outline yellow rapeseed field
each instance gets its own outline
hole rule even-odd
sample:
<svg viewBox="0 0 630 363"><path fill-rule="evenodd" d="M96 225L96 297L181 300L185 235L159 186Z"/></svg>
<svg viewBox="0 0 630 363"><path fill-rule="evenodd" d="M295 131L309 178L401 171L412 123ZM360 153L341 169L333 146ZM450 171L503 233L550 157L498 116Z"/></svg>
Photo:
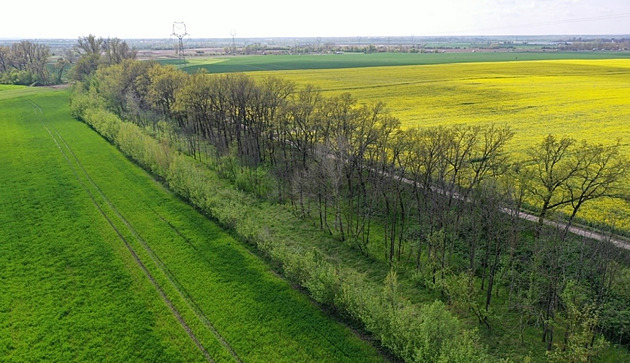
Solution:
<svg viewBox="0 0 630 363"><path fill-rule="evenodd" d="M400 119L404 127L462 124L509 124L516 133L511 146L517 158L530 146L540 143L545 135L569 136L594 143L613 144L620 138L624 146L624 153L630 157L630 60L561 60L493 63L478 63L316 70L261 72L251 73L254 78L273 75L292 80L299 84L315 84L327 94L350 93L361 102L384 101L391 113ZM617 226L630 230L630 208L623 202L602 201L583 210L580 214L582 218L603 222L615 217Z"/></svg>

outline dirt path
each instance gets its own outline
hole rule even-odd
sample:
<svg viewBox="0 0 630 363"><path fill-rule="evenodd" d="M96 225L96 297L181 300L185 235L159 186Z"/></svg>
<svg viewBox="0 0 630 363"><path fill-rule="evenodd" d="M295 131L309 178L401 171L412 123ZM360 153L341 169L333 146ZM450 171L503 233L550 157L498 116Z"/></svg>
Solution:
<svg viewBox="0 0 630 363"><path fill-rule="evenodd" d="M630 242L618 236L610 234L606 234L577 226L572 226L569 227L568 231L573 234L579 236L603 242L609 242L619 248L630 250ZM539 221L537 216L522 211L518 213L519 218L533 222ZM567 223L546 220L544 224L563 230L567 227ZM512 213L514 212L504 208L503 213Z"/></svg>
<svg viewBox="0 0 630 363"><path fill-rule="evenodd" d="M619 248L630 250L630 240L625 239L620 236L605 233L577 226L571 225L568 229L569 232L575 235L603 242L609 242ZM430 187L431 191L443 195L452 195L452 197L459 200L463 200L465 198L456 192L451 192L435 187ZM567 223L559 221L554 221L546 220L544 224L563 230L567 228ZM517 213L519 218L533 222L538 222L538 217L523 211ZM404 183L413 185L414 181L406 178L402 178L391 174L390 177L395 178ZM508 214L512 215L516 212L508 208L502 208L502 212Z"/></svg>

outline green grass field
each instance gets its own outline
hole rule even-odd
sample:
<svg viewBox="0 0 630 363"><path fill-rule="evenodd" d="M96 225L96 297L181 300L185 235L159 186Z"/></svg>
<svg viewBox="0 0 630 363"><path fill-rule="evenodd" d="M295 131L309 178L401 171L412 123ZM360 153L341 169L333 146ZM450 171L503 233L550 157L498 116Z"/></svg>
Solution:
<svg viewBox="0 0 630 363"><path fill-rule="evenodd" d="M0 234L0 354L4 361L70 361L74 360L121 361L383 361L376 349L360 339L347 328L329 317L303 295L273 273L266 264L222 229L170 193L85 125L71 118L67 108L67 91L51 91L38 94L0 99ZM0 94L14 90L0 88Z"/></svg>
<svg viewBox="0 0 630 363"><path fill-rule="evenodd" d="M269 71L354 68L394 66L443 64L462 63L544 60L581 59L589 60L598 59L630 59L630 52L479 52L463 51L456 53L374 53L370 54L356 53L312 55L276 55L225 57L192 57L188 59L186 64L179 64L180 60L160 60L164 64L173 64L190 73L203 69L211 73Z"/></svg>

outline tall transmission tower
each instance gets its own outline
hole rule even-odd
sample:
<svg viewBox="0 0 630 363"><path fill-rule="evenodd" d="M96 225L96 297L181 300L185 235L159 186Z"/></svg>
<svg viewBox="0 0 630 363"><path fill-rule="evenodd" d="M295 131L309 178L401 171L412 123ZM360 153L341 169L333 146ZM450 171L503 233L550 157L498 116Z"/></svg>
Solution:
<svg viewBox="0 0 630 363"><path fill-rule="evenodd" d="M236 50L235 43L236 30L234 29L232 29L230 33L232 37L232 55L235 55Z"/></svg>
<svg viewBox="0 0 630 363"><path fill-rule="evenodd" d="M183 62L185 62L185 55L184 51L183 38L188 35L186 28L185 22L174 22L172 28L174 32L170 35L178 38L178 42L176 46L176 53Z"/></svg>

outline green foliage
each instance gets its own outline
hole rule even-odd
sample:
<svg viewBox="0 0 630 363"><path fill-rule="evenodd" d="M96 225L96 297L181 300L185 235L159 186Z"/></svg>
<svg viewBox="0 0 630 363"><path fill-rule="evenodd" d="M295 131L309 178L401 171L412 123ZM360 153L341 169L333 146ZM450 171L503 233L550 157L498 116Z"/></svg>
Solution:
<svg viewBox="0 0 630 363"><path fill-rule="evenodd" d="M100 56L97 54L88 54L90 55L85 55L79 58L77 62L74 66L71 71L71 76L73 80L78 81L83 81L89 77L98 67L100 60Z"/></svg>
<svg viewBox="0 0 630 363"><path fill-rule="evenodd" d="M70 110L72 117L82 120L88 110L91 112L96 112L104 107L101 99L95 95L95 91L88 88L84 83L78 83L74 85L74 90L71 95L69 100ZM98 122L98 120L94 120L93 122Z"/></svg>
<svg viewBox="0 0 630 363"><path fill-rule="evenodd" d="M133 159L165 180L174 191L263 252L289 277L306 289L316 301L358 321L382 344L404 360L465 360L479 341L435 310L427 312L445 320L444 330L453 332L452 340L462 339L460 352L442 342L435 347L425 347L420 343L435 334L421 324L425 318L422 304L412 304L402 297L397 274L368 277L345 265L330 248L324 253L319 243L298 242L292 233L276 234L276 228L291 229L294 219L277 219L278 208L272 208L261 200L290 200L293 210L305 217L318 210L320 228L339 238L337 244L352 244L378 263L384 261L407 276L412 257L416 259L413 280L448 299L449 306L466 316L474 316L491 331L490 317L514 317L520 308L520 337L523 342L526 328L541 323L550 349L554 330L560 334L564 307L558 300L565 280L576 275L574 260L599 251L566 242L565 238L537 238L529 245L521 237L522 222L508 212L522 204L525 190L541 195L548 207L569 203L570 199L533 187L509 179L505 143L513 136L509 128L455 126L405 132L399 129L399 122L383 111L383 104L361 105L349 95L327 98L309 89L294 95L292 84L274 81L257 82L243 75L214 77L201 74L183 78L171 69L163 74L168 79L181 80L180 88L150 91L151 79L162 79L156 68L124 63L97 71L88 93L119 116L86 109L83 117ZM490 308L490 300L506 299L498 294L508 291L509 307ZM231 188L206 166L231 180L237 189ZM496 318L498 330L507 338L505 323ZM571 183L568 194L579 192L579 183ZM417 293L405 287L405 296L416 299ZM604 269L610 256L597 256ZM160 143L148 136L148 132L160 136ZM590 270L585 278L598 280ZM554 192L557 183L551 181L549 189ZM153 121L154 113L166 121ZM207 143L213 144L209 153L204 149ZM575 174L560 164L559 170ZM119 120L129 116L134 123ZM90 102L78 102L79 109ZM176 153L172 147L190 155ZM541 183L548 181L541 173ZM498 187L505 180L506 188Z"/></svg>
<svg viewBox="0 0 630 363"><path fill-rule="evenodd" d="M190 158L181 154L173 154L165 178L172 189L215 218L223 225L233 229L283 266L286 276L304 286L315 300L335 308L363 323L366 329L380 339L382 344L407 361L413 361L418 354L437 357L442 350L440 346L425 354L426 347L418 346L418 334L416 330L417 318L422 315L418 308L401 299L394 274L389 275L386 290L380 292L357 273L350 270L341 270L313 250L306 252L282 245L260 225L256 225L254 217L243 212L248 209L238 201L244 198L207 181L214 180L209 171ZM132 132L134 126L117 120L121 131L113 141L139 162L146 166L151 165L143 149L144 139L150 137L145 134ZM108 124L101 122L91 125L98 130ZM454 334L462 334L458 325L453 328ZM425 332L425 341L432 338L431 332ZM450 321L457 320L445 310L442 314L449 314ZM430 314L435 313L438 308L434 307L428 310ZM93 118L85 118L88 123ZM429 322L425 325L429 330Z"/></svg>
<svg viewBox="0 0 630 363"><path fill-rule="evenodd" d="M82 118L96 129L100 131L103 136L109 140L115 140L121 128L121 125L117 116L103 109L97 108L88 108L83 113ZM73 106L77 105L73 102Z"/></svg>
<svg viewBox="0 0 630 363"><path fill-rule="evenodd" d="M490 361L492 359L487 354L479 350L480 343L479 336L474 333L474 331L465 330L453 339L445 342L445 346L438 359L437 362L442 363L482 363ZM509 362L508 358L500 361L505 363Z"/></svg>
<svg viewBox="0 0 630 363"><path fill-rule="evenodd" d="M613 343L622 344L628 344L630 341L630 269L626 267L620 270L617 277L612 284L612 292L605 303L603 304L600 316L603 331L610 333L614 333L617 338Z"/></svg>
<svg viewBox="0 0 630 363"><path fill-rule="evenodd" d="M573 281L569 281L566 285L561 295L565 306L566 314L564 321L565 338L561 344L556 344L556 350L548 352L549 362L588 362L599 355L606 349L608 344L602 336L597 333L597 328L599 321L599 310L596 304L590 301L584 288Z"/></svg>
<svg viewBox="0 0 630 363"><path fill-rule="evenodd" d="M262 198L269 196L274 189L275 180L270 176L268 170L263 166L259 166L254 169L250 168L240 168L236 173L235 184L239 189L253 194Z"/></svg>
<svg viewBox="0 0 630 363"><path fill-rule="evenodd" d="M214 162L213 168L219 172L224 177L232 181L238 189L252 194L260 198L269 198L275 189L276 181L270 173L267 167L260 165L256 167L250 167L242 166L234 152L220 158Z"/></svg>
<svg viewBox="0 0 630 363"><path fill-rule="evenodd" d="M415 360L419 362L437 361L441 356L450 354L442 351L446 346L446 343L456 340L458 333L460 323L451 313L447 311L443 303L436 301L433 304L429 305L422 310L422 321L418 327L419 335L419 346L415 351Z"/></svg>
<svg viewBox="0 0 630 363"><path fill-rule="evenodd" d="M66 110L58 113L59 105L66 104L66 94L59 92L0 101L0 152L3 156L0 161L0 223L2 227L0 249L0 273L2 284L0 291L0 355L5 362L44 361L198 361L201 357L141 272L136 266L112 229L97 211L58 148L40 122L40 117L52 128L51 123L60 129L70 120ZM93 142L95 138L84 128L72 129ZM38 116L34 103L47 110L45 116ZM86 149L80 148L75 151L83 153Z"/></svg>
<svg viewBox="0 0 630 363"><path fill-rule="evenodd" d="M36 74L31 71L27 70L19 70L16 69L0 74L0 83L4 84L25 85L31 85L37 82L38 78Z"/></svg>
<svg viewBox="0 0 630 363"><path fill-rule="evenodd" d="M4 172L0 177L0 220L10 242L0 244L0 271L4 286L0 294L0 355L10 361L50 360L55 361L113 360L118 361L195 361L204 359L112 227L115 226L215 361L232 361L232 357L210 327L210 323L243 361L382 361L376 349L358 338L348 329L319 310L303 295L277 276L256 256L217 225L165 189L86 126L70 119L65 104L65 93L55 93L53 97L31 97L32 104L23 99L4 101L10 117L1 121L3 154L11 156L0 160ZM147 136L138 126L126 123L106 111L89 109L82 116L95 129L108 132L117 146L134 155L128 156L157 173L162 171L172 184L180 182L182 191L201 205L227 201L222 219L242 220L242 215L233 216L229 198L215 191L208 179L201 174L198 162L175 153L165 156L161 144ZM39 121L37 106L42 110L41 120L55 137L54 141ZM253 229L239 222L237 226L250 235ZM173 171L192 179L184 180L169 176ZM109 220L100 214L97 204Z"/></svg>
<svg viewBox="0 0 630 363"><path fill-rule="evenodd" d="M46 85L54 83L49 67L47 67L47 62L50 54L50 50L48 46L29 41L23 40L22 41L14 43L9 47L0 46L0 83L20 85Z"/></svg>
<svg viewBox="0 0 630 363"><path fill-rule="evenodd" d="M443 284L447 295L449 299L450 304L459 309L472 312L477 318L480 324L486 324L486 326L490 327L490 321L491 311L485 309L482 302L480 301L475 284L475 278L469 273L459 273L461 274L447 276Z"/></svg>

